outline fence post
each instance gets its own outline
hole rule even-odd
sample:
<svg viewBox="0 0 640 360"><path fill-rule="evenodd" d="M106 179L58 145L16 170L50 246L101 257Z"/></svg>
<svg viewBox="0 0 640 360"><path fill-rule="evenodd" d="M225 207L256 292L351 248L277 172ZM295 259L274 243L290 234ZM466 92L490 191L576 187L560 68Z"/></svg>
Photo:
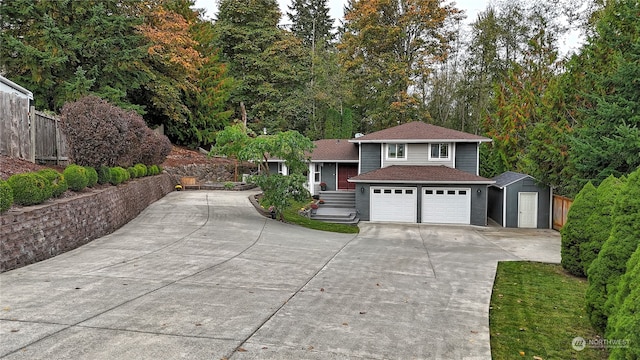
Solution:
<svg viewBox="0 0 640 360"><path fill-rule="evenodd" d="M36 133L35 108L34 106L29 106L29 111L28 115L29 127L30 145L29 150L29 161L35 164L36 160L35 158L36 152Z"/></svg>

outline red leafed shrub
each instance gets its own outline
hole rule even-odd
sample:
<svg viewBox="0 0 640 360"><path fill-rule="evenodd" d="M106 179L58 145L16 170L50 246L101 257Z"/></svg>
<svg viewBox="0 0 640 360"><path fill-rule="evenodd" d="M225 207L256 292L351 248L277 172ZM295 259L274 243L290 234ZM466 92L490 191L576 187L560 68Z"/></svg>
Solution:
<svg viewBox="0 0 640 360"><path fill-rule="evenodd" d="M109 103L95 96L86 96L74 102L66 103L61 110L62 124L70 148L71 156L76 164L98 168L102 166L112 167L117 166L128 167L137 163L152 164L162 163L172 148L169 141L166 137L158 135L148 128L141 116L132 111L127 111Z"/></svg>

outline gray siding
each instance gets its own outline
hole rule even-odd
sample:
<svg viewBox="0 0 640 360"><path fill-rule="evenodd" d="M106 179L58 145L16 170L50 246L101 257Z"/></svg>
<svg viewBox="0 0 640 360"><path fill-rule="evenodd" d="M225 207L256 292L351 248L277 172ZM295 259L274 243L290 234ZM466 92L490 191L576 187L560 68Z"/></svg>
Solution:
<svg viewBox="0 0 640 360"><path fill-rule="evenodd" d="M278 174L278 163L274 162L269 162L268 165L270 174Z"/></svg>
<svg viewBox="0 0 640 360"><path fill-rule="evenodd" d="M407 144L406 159L397 160L397 159L386 159L386 153L384 155L383 167L386 167L394 165L444 165L453 168L454 166L454 160L455 152L453 148L453 143L449 144L451 159L447 161L429 160L430 145L427 143L421 143L417 144L411 143ZM385 143L382 148L386 152L387 150L387 144Z"/></svg>
<svg viewBox="0 0 640 360"><path fill-rule="evenodd" d="M455 168L472 174L477 175L478 173L477 165L478 165L477 151L478 143L457 143L455 153Z"/></svg>
<svg viewBox="0 0 640 360"><path fill-rule="evenodd" d="M362 221L370 221L370 184L357 183L355 191L356 197L356 208L358 215Z"/></svg>
<svg viewBox="0 0 640 360"><path fill-rule="evenodd" d="M327 183L327 191L335 191L337 188L336 180L337 178L336 176L337 172L335 163L323 163L323 166L321 170L321 181Z"/></svg>
<svg viewBox="0 0 640 360"><path fill-rule="evenodd" d="M518 192L538 192L538 207L537 228L542 229L548 229L550 224L550 188L547 186L541 186L535 183L534 179L526 178L506 187L507 195L506 204L503 205L507 208L506 219L506 227L510 227L514 228L518 227Z"/></svg>
<svg viewBox="0 0 640 360"><path fill-rule="evenodd" d="M381 144L371 143L361 143L360 146L360 152L361 160L360 169L360 173L364 173L381 168Z"/></svg>

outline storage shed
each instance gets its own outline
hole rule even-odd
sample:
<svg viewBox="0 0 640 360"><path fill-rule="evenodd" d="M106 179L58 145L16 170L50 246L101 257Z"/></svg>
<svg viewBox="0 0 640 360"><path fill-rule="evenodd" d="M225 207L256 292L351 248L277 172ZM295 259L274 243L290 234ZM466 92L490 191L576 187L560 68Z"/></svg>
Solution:
<svg viewBox="0 0 640 360"><path fill-rule="evenodd" d="M551 228L552 216L551 218L552 191L551 187L541 184L529 175L509 171L492 178L496 183L489 186L488 195L488 216L503 227L518 228L532 228L547 229Z"/></svg>

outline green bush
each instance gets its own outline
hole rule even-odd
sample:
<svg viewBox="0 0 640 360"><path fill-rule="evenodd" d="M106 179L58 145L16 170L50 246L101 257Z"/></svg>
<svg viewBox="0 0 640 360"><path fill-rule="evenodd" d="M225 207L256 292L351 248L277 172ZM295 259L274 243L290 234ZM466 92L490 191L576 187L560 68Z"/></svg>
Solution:
<svg viewBox="0 0 640 360"><path fill-rule="evenodd" d="M13 197L13 191L11 187L7 182L0 179L0 213L7 211L12 205L14 200Z"/></svg>
<svg viewBox="0 0 640 360"><path fill-rule="evenodd" d="M86 174L88 180L87 187L93 188L98 182L98 174L95 168L89 166L85 166Z"/></svg>
<svg viewBox="0 0 640 360"><path fill-rule="evenodd" d="M628 346L614 347L610 350L610 359L640 359L640 245L632 255L627 264L627 270L620 280L617 293L614 299L615 306L611 315L608 320L606 339L616 339L628 341Z"/></svg>
<svg viewBox="0 0 640 360"><path fill-rule="evenodd" d="M138 175L137 177L142 177L147 176L148 172L147 166L143 164L139 163L134 166Z"/></svg>
<svg viewBox="0 0 640 360"><path fill-rule="evenodd" d="M131 176L129 172L125 170L123 174L124 174L125 178L124 182L125 181L127 181L131 179Z"/></svg>
<svg viewBox="0 0 640 360"><path fill-rule="evenodd" d="M43 169L37 172L40 175L44 177L49 181L52 192L51 197L58 197L66 191L68 190L68 185L64 175L52 169Z"/></svg>
<svg viewBox="0 0 640 360"><path fill-rule="evenodd" d="M12 187L14 201L16 204L25 205L33 205L42 203L50 197L52 193L51 186L48 180L42 176L35 173L25 173L21 174L17 174L10 177L6 182Z"/></svg>
<svg viewBox="0 0 640 360"><path fill-rule="evenodd" d="M113 185L117 185L127 180L128 176L128 171L121 167L114 167L110 169L111 174L110 175L110 183Z"/></svg>
<svg viewBox="0 0 640 360"><path fill-rule="evenodd" d="M134 178L138 177L138 175L137 170L133 167L129 167L126 169L129 174L130 178Z"/></svg>
<svg viewBox="0 0 640 360"><path fill-rule="evenodd" d="M230 190L234 188L235 184L232 182L228 181L224 183L224 187L226 190Z"/></svg>
<svg viewBox="0 0 640 360"><path fill-rule="evenodd" d="M580 249L581 244L589 241L589 232L587 228L589 217L595 212L597 205L597 194L596 189L591 182L588 182L577 195L567 214L567 220L561 231L561 263L562 267L572 274L578 276L585 276L584 269L581 262Z"/></svg>
<svg viewBox="0 0 640 360"><path fill-rule="evenodd" d="M111 174L111 170L109 167L105 166L101 166L98 170L97 172L98 176L98 183L101 184L106 184L110 182Z"/></svg>
<svg viewBox="0 0 640 360"><path fill-rule="evenodd" d="M640 222L639 218L640 210L640 169L629 175L625 184L622 188L614 205L611 234L604 244L596 259L592 263L588 270L589 285L586 294L586 304L591 323L597 329L601 331L605 330L608 318L611 314L611 310L614 306L613 301L616 295L620 278L626 271L626 264L640 242Z"/></svg>
<svg viewBox="0 0 640 360"><path fill-rule="evenodd" d="M150 176L156 175L158 174L158 170L157 165L152 165L147 168L148 171L147 175Z"/></svg>
<svg viewBox="0 0 640 360"><path fill-rule="evenodd" d="M70 189L74 191L80 191L84 189L88 184L88 180L87 173L84 167L77 165L73 164L68 166L64 169L63 174L67 182Z"/></svg>
<svg viewBox="0 0 640 360"><path fill-rule="evenodd" d="M584 274L587 274L588 268L601 250L603 244L608 238L610 234L612 225L612 215L615 201L624 182L611 175L600 184L597 189L597 205L591 216L587 219L586 232L588 235L588 240L580 245L580 256Z"/></svg>

